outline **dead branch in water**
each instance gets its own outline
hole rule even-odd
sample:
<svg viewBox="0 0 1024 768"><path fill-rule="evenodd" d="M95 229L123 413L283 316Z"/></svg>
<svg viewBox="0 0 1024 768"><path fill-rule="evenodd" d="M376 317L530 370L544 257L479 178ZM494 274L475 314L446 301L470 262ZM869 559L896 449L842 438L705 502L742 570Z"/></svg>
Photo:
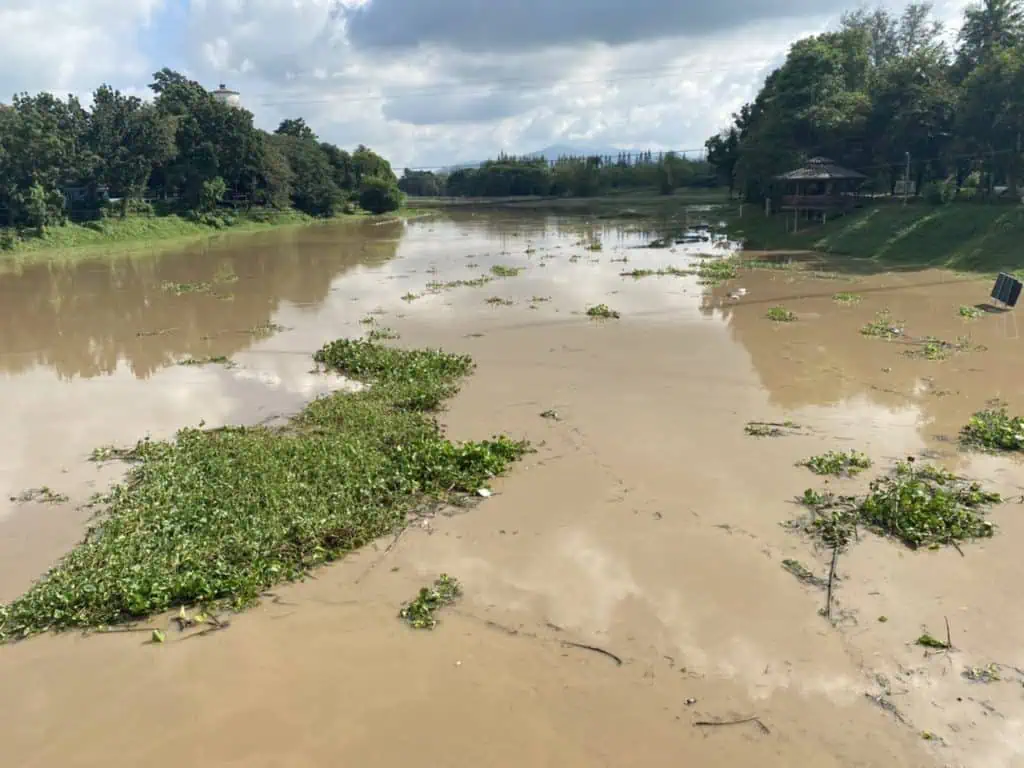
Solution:
<svg viewBox="0 0 1024 768"><path fill-rule="evenodd" d="M825 616L830 622L832 619L833 589L839 551L839 547L837 543L833 548L829 574L827 582L827 601L825 609Z"/></svg>
<svg viewBox="0 0 1024 768"><path fill-rule="evenodd" d="M535 633L507 626L492 620L482 618L471 613L455 610L455 613L480 622L487 627L504 633L510 636L523 637L545 642L552 642L552 638L547 638ZM623 659L617 655L600 647L566 640L554 640L564 647L571 647L589 651L603 655L615 662L618 667L623 665ZM564 631L561 627L548 622L546 626L557 632Z"/></svg>
<svg viewBox="0 0 1024 768"><path fill-rule="evenodd" d="M105 627L94 630L84 630L81 635L86 636L92 632L99 634L139 633L151 633L158 629L155 627L146 626L144 627Z"/></svg>
<svg viewBox="0 0 1024 768"><path fill-rule="evenodd" d="M874 695L865 691L864 696L874 703L886 712L890 714L901 724L905 726L910 726L909 722L898 708L888 699L883 695Z"/></svg>
<svg viewBox="0 0 1024 768"><path fill-rule="evenodd" d="M371 562L365 570L355 579L354 583L358 584L376 568L392 551L398 544L402 536L408 528L404 526L395 532L392 539L383 552L375 560Z"/></svg>
<svg viewBox="0 0 1024 768"><path fill-rule="evenodd" d="M770 730L757 716L731 720L706 720L696 721L692 724L696 727L707 727L730 726L751 723L755 723L762 732L768 736L771 732Z"/></svg>
<svg viewBox="0 0 1024 768"><path fill-rule="evenodd" d="M621 658L613 653L604 649L595 646L569 641L562 641L562 645L582 649L601 654L613 660L618 666L622 666L623 662Z"/></svg>
<svg viewBox="0 0 1024 768"><path fill-rule="evenodd" d="M214 633L227 629L231 626L231 622L220 622L218 619L217 622L206 628L198 632L191 634L184 638L184 640L207 636Z"/></svg>

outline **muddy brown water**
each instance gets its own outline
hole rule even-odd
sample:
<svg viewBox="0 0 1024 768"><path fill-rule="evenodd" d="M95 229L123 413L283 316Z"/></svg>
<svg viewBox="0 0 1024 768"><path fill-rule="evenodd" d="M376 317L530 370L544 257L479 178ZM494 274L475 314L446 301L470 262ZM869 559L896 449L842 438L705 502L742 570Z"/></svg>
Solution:
<svg viewBox="0 0 1024 768"><path fill-rule="evenodd" d="M1020 609L1023 470L1018 460L960 452L952 440L971 413L996 396L1024 411L1022 345L1014 312L962 320L958 307L984 301L991 283L938 272L842 276L766 269L710 290L691 277L621 278L624 268L684 266L706 245L642 250L643 236L568 220L486 214L373 226L329 225L235 238L152 255L35 266L0 275L0 601L17 596L80 538L89 514L79 505L117 479L117 466L87 463L90 450L198 424L273 421L343 382L311 372L310 354L326 340L364 332L367 315L402 334L401 343L471 353L480 366L442 418L455 439L505 432L530 439L539 449L495 485L496 495L468 513L440 518L360 552L234 619L230 630L194 640L171 632L164 646L145 645L146 634L48 636L0 648L0 739L4 766L331 766L339 765L537 766L1019 766L1024 757L1024 614ZM819 482L795 461L837 447L865 450L882 470L899 456L926 454L957 471L985 481L1011 498L993 513L997 537L956 550L915 553L869 535L839 561L835 628L818 615L825 596L782 570L785 557L827 572L827 557L779 524L798 514L792 498ZM432 634L411 632L395 619L400 604L441 571L458 576L466 594ZM980 348L937 362L906 356L907 345L863 337L857 330L884 307L914 336L967 337ZM520 276L429 293L427 282L476 278L497 264L525 267ZM747 437L746 421L788 419L806 427L806 434L777 439ZM943 637L948 619L955 652L927 656L912 642L924 629ZM7 501L26 489L45 485L70 497L64 504ZM971 683L961 672L994 662L1003 665L999 682ZM582 311L601 302L623 313L619 321L590 321ZM229 356L237 367L176 365L181 358ZM764 312L780 303L799 315L795 323L771 323ZM177 294L164 284L210 282L210 292ZM859 293L863 301L844 307L831 299L839 291ZM596 234L604 244L598 253L582 243ZM870 478L832 484L860 490ZM622 661L571 644L604 648ZM697 722L759 720L711 727Z"/></svg>

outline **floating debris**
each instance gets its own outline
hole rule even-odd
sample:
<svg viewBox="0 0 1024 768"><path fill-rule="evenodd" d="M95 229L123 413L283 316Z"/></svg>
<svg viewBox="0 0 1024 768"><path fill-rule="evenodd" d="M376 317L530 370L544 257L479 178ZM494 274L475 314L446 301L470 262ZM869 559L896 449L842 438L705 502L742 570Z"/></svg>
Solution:
<svg viewBox="0 0 1024 768"><path fill-rule="evenodd" d="M236 363L225 356L210 356L212 357L194 358L188 358L178 361L177 365L182 366L202 366L210 364L217 364L222 365L228 368L236 367Z"/></svg>
<svg viewBox="0 0 1024 768"><path fill-rule="evenodd" d="M516 277L525 269L521 267L511 267L499 264L491 267L491 273L498 277Z"/></svg>
<svg viewBox="0 0 1024 768"><path fill-rule="evenodd" d="M998 682L1002 679L1000 671L999 664L991 663L982 667L966 667L962 673L964 678L973 682L984 683Z"/></svg>
<svg viewBox="0 0 1024 768"><path fill-rule="evenodd" d="M69 498L66 494L59 493L46 486L41 487L28 489L15 496L9 497L9 500L16 503L25 503L34 502L44 504L57 504L69 502Z"/></svg>
<svg viewBox="0 0 1024 768"><path fill-rule="evenodd" d="M194 293L206 293L210 291L212 287L210 283L205 282L183 283L177 283L168 281L161 284L163 290L179 296Z"/></svg>
<svg viewBox="0 0 1024 768"><path fill-rule="evenodd" d="M851 305L859 303L863 298L859 295L854 293L844 292L840 292L832 295L832 300L838 304L847 305Z"/></svg>
<svg viewBox="0 0 1024 768"><path fill-rule="evenodd" d="M795 313L781 306L770 307L766 314L767 318L775 322L794 322L797 318Z"/></svg>
<svg viewBox="0 0 1024 768"><path fill-rule="evenodd" d="M589 307L586 311L586 316L597 319L619 319L621 315L618 311L613 310L603 303L595 306Z"/></svg>
<svg viewBox="0 0 1024 768"><path fill-rule="evenodd" d="M798 434L802 428L797 424L791 421L780 422L767 422L751 421L745 425L744 430L747 435L758 437L779 437L789 435Z"/></svg>
<svg viewBox="0 0 1024 768"><path fill-rule="evenodd" d="M888 310L882 310L876 313L875 319L865 325L861 329L861 334L863 335L887 339L894 339L905 335L902 321L894 321Z"/></svg>
<svg viewBox="0 0 1024 768"><path fill-rule="evenodd" d="M439 622L435 615L437 611L446 606L454 604L457 598L462 595L462 589L457 580L445 574L441 574L431 587L422 587L416 598L403 607L398 616L407 622L413 629L434 629Z"/></svg>
<svg viewBox="0 0 1024 768"><path fill-rule="evenodd" d="M871 467L872 463L869 457L865 454L852 449L848 451L830 451L824 454L811 457L797 464L806 468L819 475L844 476L854 476Z"/></svg>
<svg viewBox="0 0 1024 768"><path fill-rule="evenodd" d="M786 559L782 561L782 567L802 582L817 587L826 587L826 581L814 575L808 568L798 561L793 559Z"/></svg>

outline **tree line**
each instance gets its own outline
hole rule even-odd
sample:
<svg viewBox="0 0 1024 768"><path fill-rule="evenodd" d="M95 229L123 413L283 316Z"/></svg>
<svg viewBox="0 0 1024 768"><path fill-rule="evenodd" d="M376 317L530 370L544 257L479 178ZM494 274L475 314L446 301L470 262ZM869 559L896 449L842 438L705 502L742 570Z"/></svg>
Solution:
<svg viewBox="0 0 1024 768"><path fill-rule="evenodd" d="M544 196L569 196L588 197L614 190L650 189L666 195L681 187L713 186L717 184L714 169L707 162L691 160L672 152L657 155L647 152L636 155L622 153L617 156L562 157L551 163L543 157L502 155L475 168L465 168L443 173L405 169L399 183L400 189L408 195L468 197Z"/></svg>
<svg viewBox="0 0 1024 768"><path fill-rule="evenodd" d="M151 102L124 94L104 84L95 91L88 109L74 96L62 99L48 93L16 95L10 105L0 106L0 227L38 230L69 220L151 209L153 201L170 211L214 218L224 207L294 208L315 216L329 216L358 205L375 213L394 209L402 203L396 177L387 161L363 145L350 153L318 138L302 119L285 120L272 134L254 127L252 112L220 102L200 84L166 68L153 75Z"/></svg>
<svg viewBox="0 0 1024 768"><path fill-rule="evenodd" d="M913 2L897 15L884 9L851 11L843 15L836 30L800 40L793 44L784 63L767 77L756 98L733 115L732 125L706 141L707 155L723 183L752 201L771 195L773 178L818 155L869 175L869 190L892 193L906 174L916 189L938 201L988 192L1003 185L1015 196L1020 182L1024 120L1024 2L1020 0L986 0L966 9L958 33L949 36L927 2Z"/></svg>

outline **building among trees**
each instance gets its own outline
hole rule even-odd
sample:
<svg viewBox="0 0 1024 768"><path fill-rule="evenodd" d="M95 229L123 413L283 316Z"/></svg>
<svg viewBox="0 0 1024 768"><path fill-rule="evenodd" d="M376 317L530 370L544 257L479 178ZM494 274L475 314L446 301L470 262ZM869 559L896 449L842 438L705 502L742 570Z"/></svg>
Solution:
<svg viewBox="0 0 1024 768"><path fill-rule="evenodd" d="M232 107L242 107L239 91L229 89L222 82L217 90L212 91L212 94L217 101Z"/></svg>
<svg viewBox="0 0 1024 768"><path fill-rule="evenodd" d="M864 174L841 166L828 158L819 156L810 159L804 166L776 176L776 188L780 192L778 209L823 219L831 213L845 212L854 207L857 200L857 189L869 178Z"/></svg>

